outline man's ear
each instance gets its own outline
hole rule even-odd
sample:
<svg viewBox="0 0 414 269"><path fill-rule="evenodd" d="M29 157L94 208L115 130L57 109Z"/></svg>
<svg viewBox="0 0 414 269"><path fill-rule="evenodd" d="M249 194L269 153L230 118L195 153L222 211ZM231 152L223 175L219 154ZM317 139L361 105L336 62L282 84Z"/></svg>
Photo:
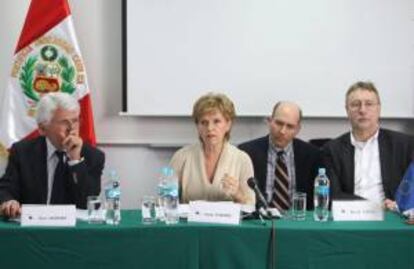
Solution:
<svg viewBox="0 0 414 269"><path fill-rule="evenodd" d="M298 124L295 136L299 134L298 133L300 132L302 126L300 122L298 123L300 124Z"/></svg>
<svg viewBox="0 0 414 269"><path fill-rule="evenodd" d="M269 117L266 118L266 121L267 125L270 125L273 119L270 115Z"/></svg>
<svg viewBox="0 0 414 269"><path fill-rule="evenodd" d="M43 136L46 134L45 129L45 128L44 124L40 123L38 126L39 134Z"/></svg>

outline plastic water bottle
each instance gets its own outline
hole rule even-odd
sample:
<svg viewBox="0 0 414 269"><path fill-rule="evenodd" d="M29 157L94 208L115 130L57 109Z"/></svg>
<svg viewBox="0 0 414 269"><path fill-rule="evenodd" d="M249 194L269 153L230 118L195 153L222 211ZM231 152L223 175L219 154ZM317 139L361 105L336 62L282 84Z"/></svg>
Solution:
<svg viewBox="0 0 414 269"><path fill-rule="evenodd" d="M105 189L105 198L106 202L105 203L106 213L105 220L107 224L113 225L117 225L121 222L120 199L120 182L117 173L112 169L109 174L109 181Z"/></svg>
<svg viewBox="0 0 414 269"><path fill-rule="evenodd" d="M158 195L156 207L155 209L156 213L156 219L161 222L165 222L165 197L164 195L166 191L167 184L168 178L170 171L170 167L164 167L161 169L161 173L157 187L157 195Z"/></svg>
<svg viewBox="0 0 414 269"><path fill-rule="evenodd" d="M167 174L165 179L165 183L163 191L163 199L165 215L165 220L166 224L175 224L179 222L178 206L179 202L178 187L178 179L173 169L168 167Z"/></svg>
<svg viewBox="0 0 414 269"><path fill-rule="evenodd" d="M314 186L314 221L327 221L329 217L329 211L330 189L330 182L327 176L326 177L326 172L325 168L319 168L318 175L315 179Z"/></svg>

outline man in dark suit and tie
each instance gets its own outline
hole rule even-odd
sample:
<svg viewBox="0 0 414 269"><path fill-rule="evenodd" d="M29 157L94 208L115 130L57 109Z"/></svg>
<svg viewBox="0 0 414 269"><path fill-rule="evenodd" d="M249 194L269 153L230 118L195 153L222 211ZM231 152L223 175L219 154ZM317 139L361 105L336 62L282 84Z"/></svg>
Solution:
<svg viewBox="0 0 414 269"><path fill-rule="evenodd" d="M239 148L245 151L250 157L253 163L255 176L257 178L259 188L271 206L275 207L283 211L288 210L290 206L292 194L297 191L307 193L307 209L313 209L313 187L314 181L320 162L320 154L319 149L308 143L295 137L299 133L301 126L302 113L300 108L296 104L289 102L278 102L274 107L271 117L268 118L267 122L270 135L240 144Z"/></svg>
<svg viewBox="0 0 414 269"><path fill-rule="evenodd" d="M0 180L0 195L1 211L4 216L15 217L20 215L21 204L74 204L79 208L86 208L87 195L99 195L102 171L104 166L104 154L99 150L84 143L79 134L79 121L80 109L78 101L68 94L64 93L48 93L39 101L36 118L41 136L31 140L23 140L14 144L11 148L7 167L5 173Z"/></svg>
<svg viewBox="0 0 414 269"><path fill-rule="evenodd" d="M380 97L374 83L361 81L351 85L346 94L345 108L351 125L351 131L344 134L326 144L323 149L323 158L331 182L333 199L364 199L383 204L387 208L395 207L394 195L405 171L411 162L414 145L413 137L397 132L381 128L379 123L381 107Z"/></svg>

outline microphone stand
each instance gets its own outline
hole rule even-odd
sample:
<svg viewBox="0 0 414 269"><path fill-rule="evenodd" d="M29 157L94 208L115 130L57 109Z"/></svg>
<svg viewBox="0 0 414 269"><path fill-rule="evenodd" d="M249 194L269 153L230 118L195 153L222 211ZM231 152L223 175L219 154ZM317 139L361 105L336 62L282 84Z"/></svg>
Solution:
<svg viewBox="0 0 414 269"><path fill-rule="evenodd" d="M242 217L243 220L255 219L259 219L262 225L266 225L265 219L270 219L268 215L262 212L266 210L262 207L258 209L257 209L252 212L248 213L243 216Z"/></svg>
<svg viewBox="0 0 414 269"><path fill-rule="evenodd" d="M275 267L275 256L274 258L275 252L275 233L274 218L280 217L280 212L276 210L276 212L270 211L268 206L267 201L260 190L258 186L257 181L254 177L250 177L247 181L248 186L253 189L255 193L258 200L256 204L255 211L250 214L249 217L250 219L252 217L256 219L259 218L262 225L266 225L264 218L271 220L271 232L270 236L271 236L270 244L271 258L270 262L271 264L271 268L274 269Z"/></svg>
<svg viewBox="0 0 414 269"><path fill-rule="evenodd" d="M259 213L258 216L260 220L262 225L265 226L266 224L266 223L263 218L262 216L263 215Z"/></svg>
<svg viewBox="0 0 414 269"><path fill-rule="evenodd" d="M258 205L255 210L255 211L252 212L243 216L243 219L259 219L261 224L265 226L266 224L265 219L267 220L271 220L272 218L268 213L266 207L262 206L263 205Z"/></svg>

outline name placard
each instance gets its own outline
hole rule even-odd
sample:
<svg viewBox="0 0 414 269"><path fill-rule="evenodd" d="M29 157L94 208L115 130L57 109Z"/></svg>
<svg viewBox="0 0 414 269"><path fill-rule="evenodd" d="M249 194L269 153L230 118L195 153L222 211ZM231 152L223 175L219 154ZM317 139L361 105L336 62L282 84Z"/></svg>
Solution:
<svg viewBox="0 0 414 269"><path fill-rule="evenodd" d="M380 204L368 201L356 201L332 201L332 212L334 221L380 221L384 220L384 212L382 207Z"/></svg>
<svg viewBox="0 0 414 269"><path fill-rule="evenodd" d="M197 201L193 201L189 203L189 208L188 221L191 222L212 223L227 224L240 224L240 215L241 205L231 202L217 202Z"/></svg>
<svg viewBox="0 0 414 269"><path fill-rule="evenodd" d="M22 205L21 222L21 226L49 226L68 227L72 227L76 225L76 209L75 205Z"/></svg>

